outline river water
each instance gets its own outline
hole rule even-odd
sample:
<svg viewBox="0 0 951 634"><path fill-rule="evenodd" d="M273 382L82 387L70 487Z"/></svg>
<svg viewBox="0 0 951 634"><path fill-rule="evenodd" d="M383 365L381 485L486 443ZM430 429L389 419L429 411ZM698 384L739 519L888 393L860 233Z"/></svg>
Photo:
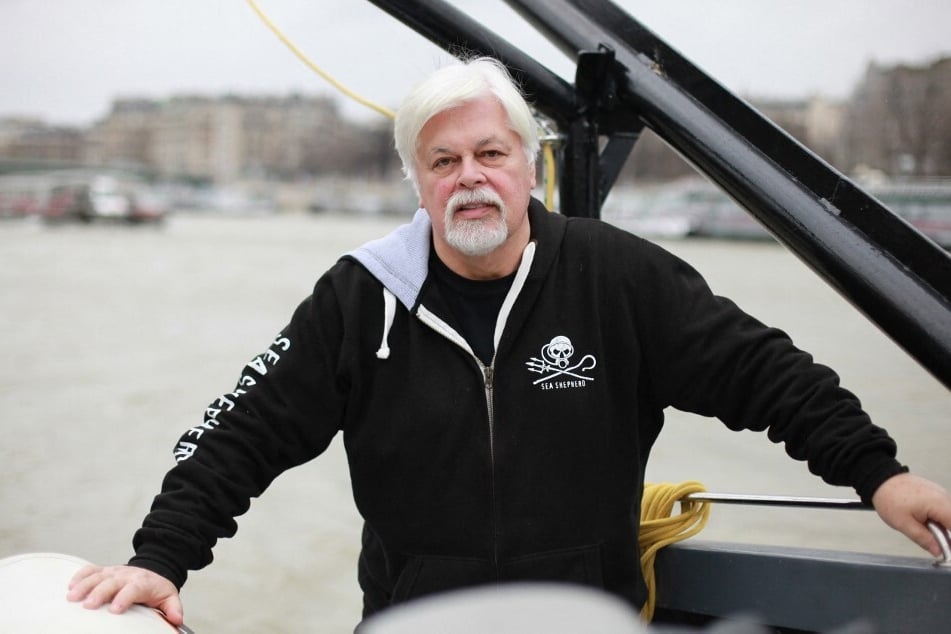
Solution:
<svg viewBox="0 0 951 634"><path fill-rule="evenodd" d="M127 560L131 538L171 462L171 449L181 431L195 423L208 402L233 386L242 365L266 347L323 270L343 252L392 228L401 219L334 215L226 216L181 214L159 227L45 225L28 222L0 222L0 420L2 424L0 500L0 558L28 552L62 552L105 564ZM282 476L239 522L238 537L218 544L215 564L193 575L183 590L187 623L199 633L349 632L359 619L360 599L355 570L361 524L351 501L346 464L338 441L322 458ZM951 464L947 459L949 392L778 244L673 240L663 244L701 269L716 292L729 296L754 315L789 332L798 344L838 371L876 419L898 439L901 458L917 472L951 487ZM647 474L651 482L699 480L712 492L853 497L853 492L825 486L760 434L729 432L720 423L672 412ZM716 506L701 539L796 545L927 557L866 511L812 511Z"/></svg>

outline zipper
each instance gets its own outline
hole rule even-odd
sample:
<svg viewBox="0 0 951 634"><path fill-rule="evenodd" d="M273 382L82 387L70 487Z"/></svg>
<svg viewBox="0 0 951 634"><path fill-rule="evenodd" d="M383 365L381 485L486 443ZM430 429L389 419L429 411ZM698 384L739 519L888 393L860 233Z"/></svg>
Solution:
<svg viewBox="0 0 951 634"><path fill-rule="evenodd" d="M495 353L490 364L486 365L476 355L469 344L455 329L424 305L420 304L415 309L416 316L424 324L468 353L475 362L482 375L487 410L490 469L490 490L491 502L492 562L496 580L500 579L500 566L499 549L501 519L496 491L494 380ZM494 337L494 349L498 350L503 329L516 300L525 284L534 259L536 244L534 240L526 245L512 285L500 309L496 322Z"/></svg>
<svg viewBox="0 0 951 634"><path fill-rule="evenodd" d="M490 458L493 474L495 465L494 444L494 404L493 391L494 365L484 366L480 362L482 368L484 380L485 395L487 407L488 425Z"/></svg>
<svg viewBox="0 0 951 634"><path fill-rule="evenodd" d="M496 495L495 469L494 402L494 355L492 362L487 366L477 357L463 337L444 321L423 306L419 306L416 313L418 318L426 325L458 346L468 353L476 364L482 375L487 411L490 468L490 487L492 514L492 564L498 580L499 574L499 535L498 531L499 523Z"/></svg>
<svg viewBox="0 0 951 634"><path fill-rule="evenodd" d="M486 367L481 361L477 359L482 369L483 373L488 423L490 466L490 485L492 516L492 535L493 565L497 582L500 578L499 555L499 522L496 492L495 468L494 405L494 356L493 363Z"/></svg>
<svg viewBox="0 0 951 634"><path fill-rule="evenodd" d="M475 362L482 373L487 409L490 458L490 465L494 476L495 463L494 446L494 400L493 396L494 360L487 366L477 357L463 337L444 321L421 305L417 311L417 316L423 323L467 352Z"/></svg>

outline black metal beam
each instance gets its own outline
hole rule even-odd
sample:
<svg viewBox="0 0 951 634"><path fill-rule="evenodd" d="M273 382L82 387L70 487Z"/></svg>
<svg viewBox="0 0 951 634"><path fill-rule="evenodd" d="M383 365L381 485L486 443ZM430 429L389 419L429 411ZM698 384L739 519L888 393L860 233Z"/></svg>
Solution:
<svg viewBox="0 0 951 634"><path fill-rule="evenodd" d="M578 54L575 84L576 108L573 118L565 130L565 142L560 158L562 177L559 184L561 210L567 215L590 217L599 217L601 208L644 126L636 119L631 119L626 111L618 111L618 84L623 81L623 69L617 64L613 50L602 48L597 51L585 51Z"/></svg>
<svg viewBox="0 0 951 634"><path fill-rule="evenodd" d="M567 126L573 118L576 109L574 87L532 57L442 0L369 0L374 4L448 52L458 57L477 55L491 56L503 62L519 83L531 104L560 126Z"/></svg>

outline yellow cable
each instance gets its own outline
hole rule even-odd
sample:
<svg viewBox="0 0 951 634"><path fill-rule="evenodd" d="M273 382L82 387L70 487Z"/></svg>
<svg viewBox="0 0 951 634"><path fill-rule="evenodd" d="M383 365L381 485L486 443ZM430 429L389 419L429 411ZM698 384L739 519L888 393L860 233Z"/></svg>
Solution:
<svg viewBox="0 0 951 634"><path fill-rule="evenodd" d="M309 59L273 22L260 8L255 0L248 0L248 3L262 21L294 54L312 70L345 95L361 104L366 106L391 119L395 118L395 112L385 107L375 103L353 92ZM556 177L555 168L556 163L551 141L543 143L543 156L545 180L545 207L550 210L554 210L554 197Z"/></svg>
<svg viewBox="0 0 951 634"><path fill-rule="evenodd" d="M556 178L554 150L552 141L547 140L542 142L543 153L545 206L550 211L554 209L554 195Z"/></svg>
<svg viewBox="0 0 951 634"><path fill-rule="evenodd" d="M641 611L641 617L646 622L650 622L653 616L656 602L656 588L654 572L654 563L657 552L665 546L688 538L700 532L706 524L709 517L709 507L706 503L686 500L687 494L705 492L704 485L695 481L687 481L679 484L659 483L660 484L646 483L642 499L639 539L641 554L640 562L643 577L648 589L648 598ZM673 506L680 502L680 515L672 516Z"/></svg>
<svg viewBox="0 0 951 634"><path fill-rule="evenodd" d="M394 118L395 114L392 110L368 100L350 90L321 68L314 63L292 42L278 28L263 12L254 0L247 1L259 17L284 44L302 61L310 68L333 86L347 96L389 118Z"/></svg>

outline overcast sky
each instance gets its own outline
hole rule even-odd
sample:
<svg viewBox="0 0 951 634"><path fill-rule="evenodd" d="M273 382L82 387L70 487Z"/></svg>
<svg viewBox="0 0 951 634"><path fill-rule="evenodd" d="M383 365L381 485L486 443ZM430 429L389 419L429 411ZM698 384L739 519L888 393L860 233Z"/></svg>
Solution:
<svg viewBox="0 0 951 634"><path fill-rule="evenodd" d="M334 90L292 55L256 16L246 0L0 0L0 116L23 115L40 117L53 123L85 125L106 114L115 97L163 98L182 93L286 94L290 92L336 94ZM621 0L617 3L723 84L744 95L761 97L846 96L862 75L869 60L884 64L927 62L951 53L951 2L945 0ZM354 91L393 108L411 84L447 59L444 53L365 0L257 0L260 7L310 57ZM572 65L499 0L451 0L456 5L570 80ZM345 112L358 118L377 116L358 105L346 105Z"/></svg>

